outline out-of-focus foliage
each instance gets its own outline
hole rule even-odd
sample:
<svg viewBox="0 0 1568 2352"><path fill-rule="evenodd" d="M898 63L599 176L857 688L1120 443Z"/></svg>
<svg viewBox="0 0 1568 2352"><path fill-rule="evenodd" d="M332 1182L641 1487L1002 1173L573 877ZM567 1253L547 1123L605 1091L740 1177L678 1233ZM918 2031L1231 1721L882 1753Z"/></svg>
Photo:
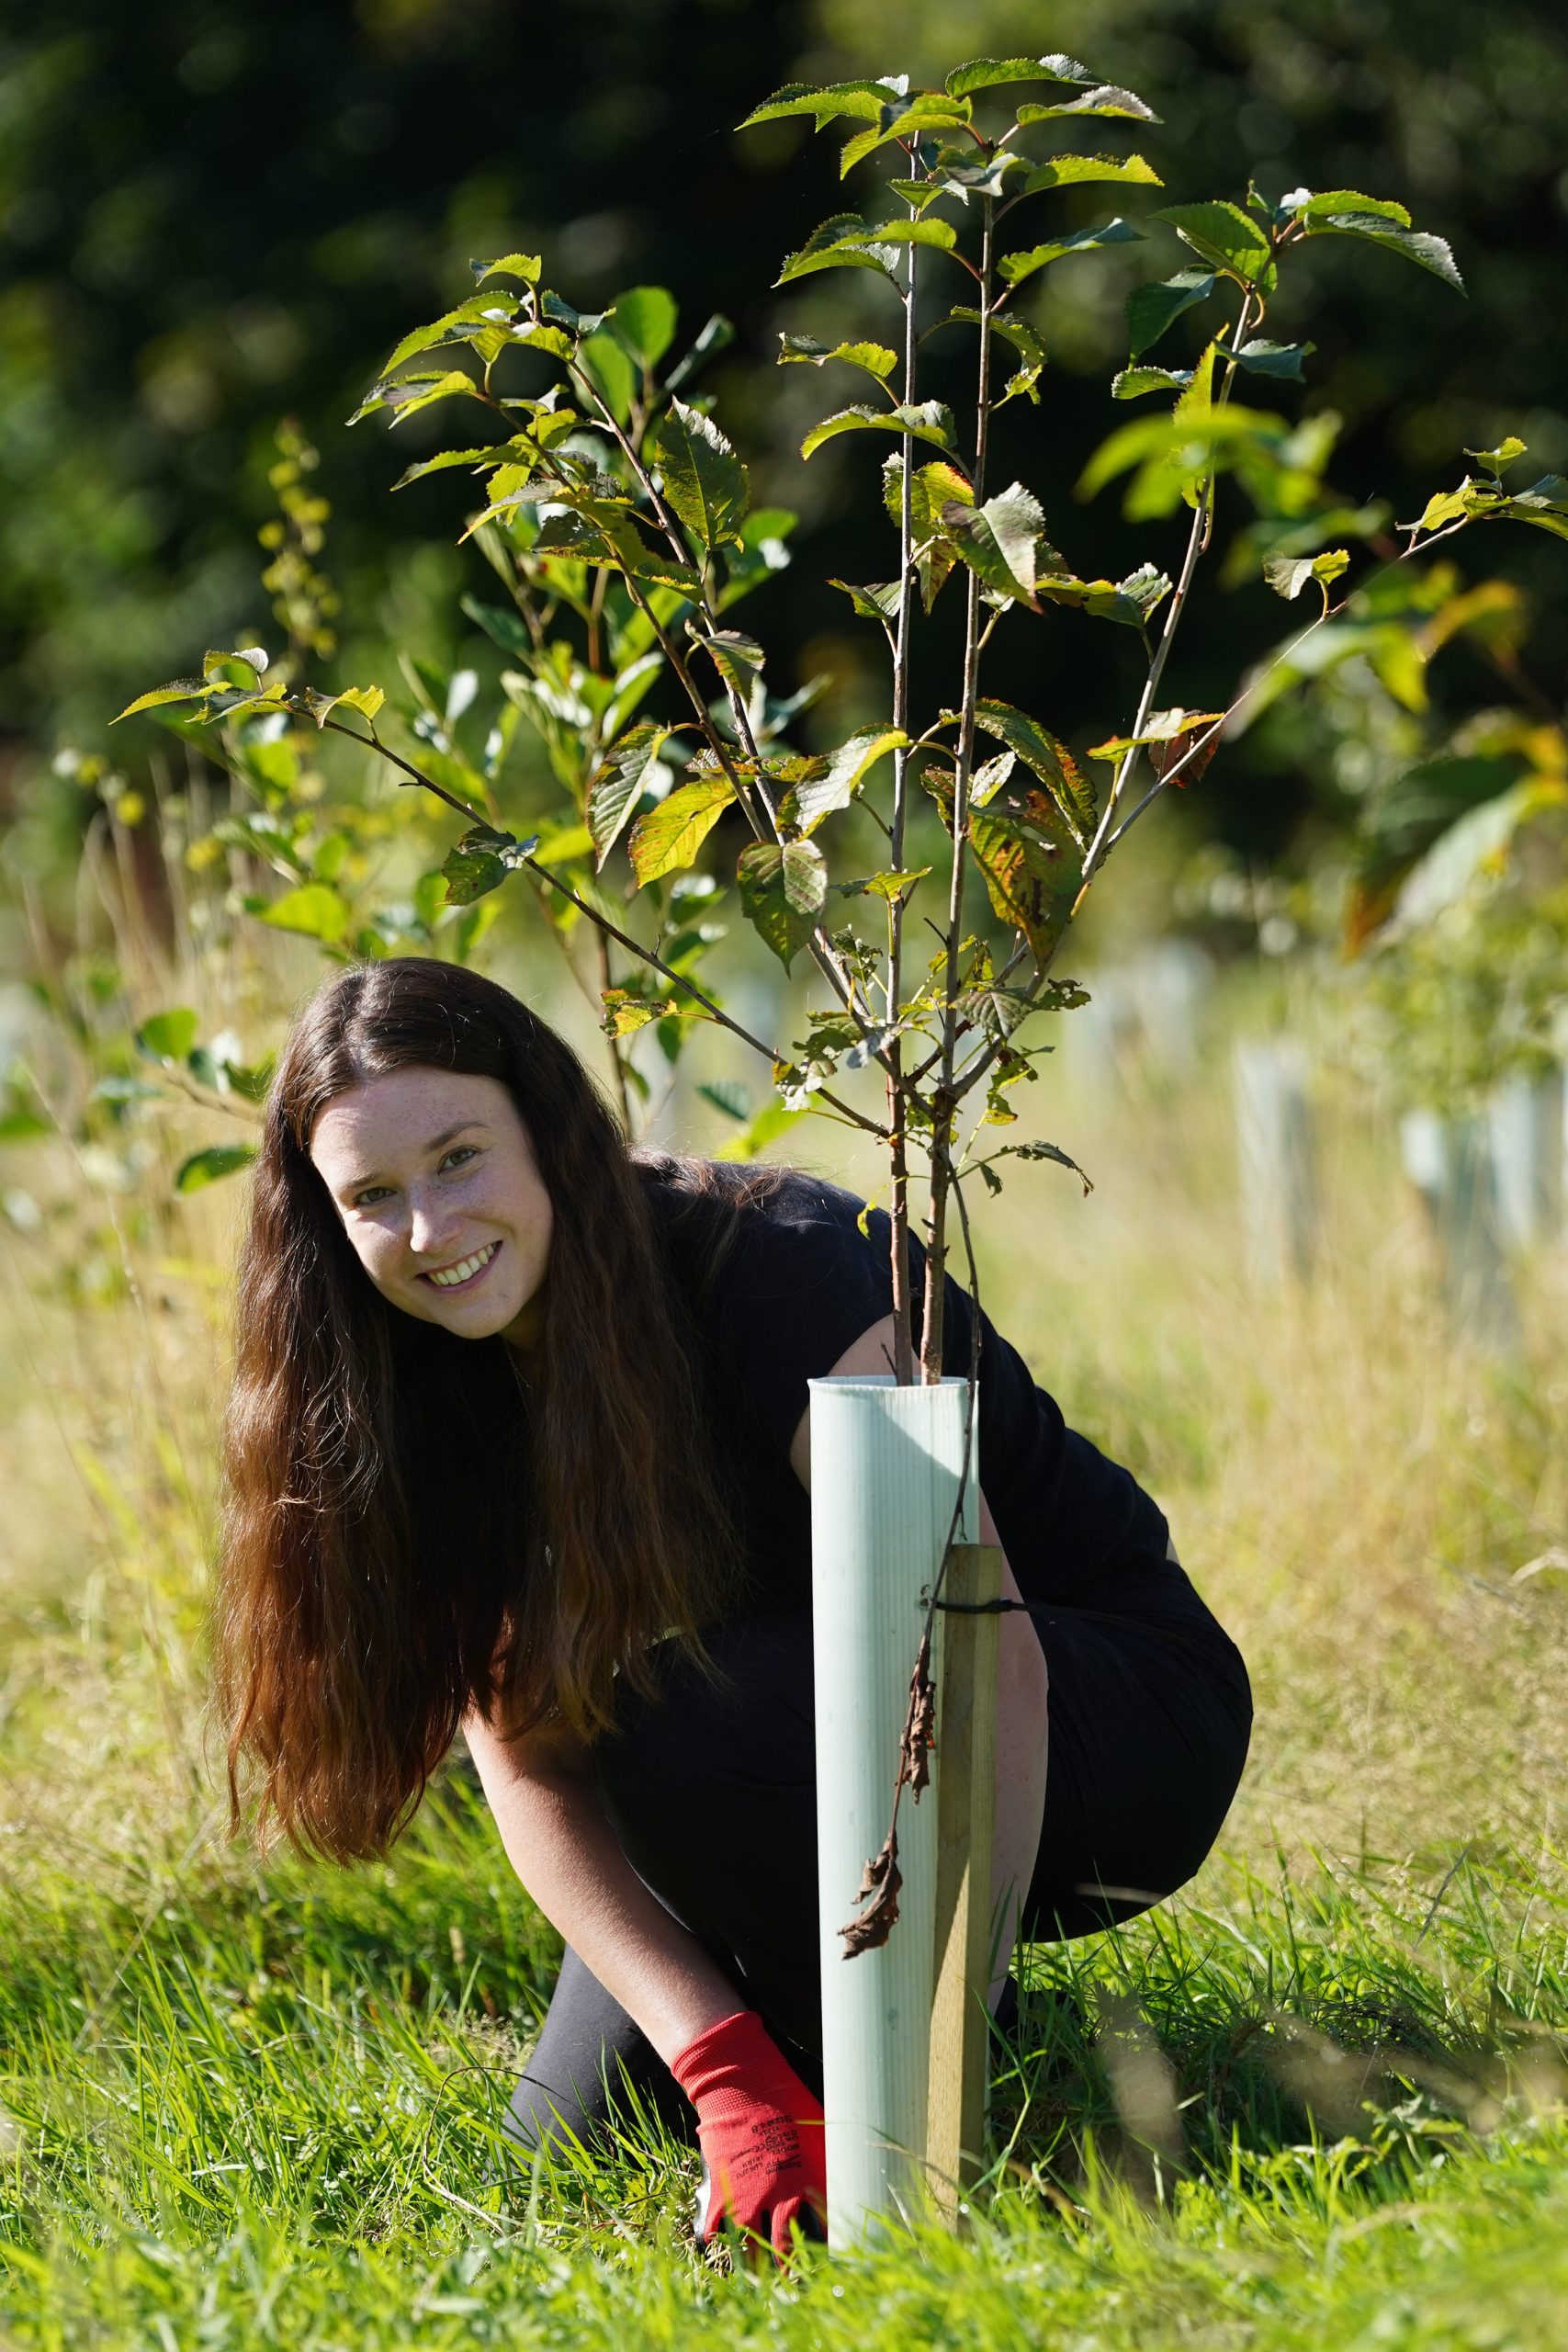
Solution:
<svg viewBox="0 0 1568 2352"><path fill-rule="evenodd" d="M251 536L266 512L275 421L293 413L322 452L347 646L412 634L450 670L474 652L451 628L461 559L440 544L440 500L417 487L389 506L391 452L338 429L405 318L434 308L476 252L546 246L587 300L638 281L670 285L689 319L722 308L740 330L722 366L725 407L760 463L759 496L775 503L798 431L786 402L763 434L777 310L759 292L753 254L795 249L818 216L788 171L805 128L786 120L737 141L730 130L760 87L834 70L939 69L959 54L1084 49L1112 79L1161 89L1168 153L1190 160L1169 199L1244 187L1249 165L1276 195L1295 185L1404 192L1474 281L1469 314L1453 324L1413 270L1363 274L1326 238L1301 276L1303 314L1330 291L1312 401L1346 420L1335 476L1354 508L1375 481L1398 503L1457 455L1519 429L1544 468L1568 467L1558 388L1568 377L1568 319L1551 295L1564 209L1558 126L1568 108L1568 39L1551 7L1435 0L1419 17L1386 1L1063 0L1043 28L1032 0L853 0L749 8L722 0L603 0L591 13L508 9L497 0L375 0L331 10L292 0L248 16L207 0L158 0L127 14L89 0L39 0L0 47L0 710L10 740L86 744L142 678L198 659L209 628L240 643L260 631ZM856 718L852 631L825 577L845 575L865 491L847 450L830 449L802 501L803 564L781 610L778 637L806 676L846 650L840 714ZM1118 273L1071 261L1024 289L1048 332L1050 413L1066 446L1084 445L1100 382L1126 356ZM1233 839L1253 854L1277 851L1305 814L1344 815L1309 768L1265 793L1246 757L1224 763L1211 788ZM1037 481L1051 469L1039 410L1011 401L998 463ZM1103 705L1129 652L1107 636L1062 664L1059 683ZM1544 594L1551 551L1520 548L1509 569ZM1547 688L1560 689L1563 655L1550 640L1533 650ZM1212 633L1217 670L1230 664L1246 625ZM1096 189L1063 196L1072 226L1089 222ZM1027 702L1035 679L1002 673L998 692ZM1066 479L1043 482L1049 512L1070 498Z"/></svg>

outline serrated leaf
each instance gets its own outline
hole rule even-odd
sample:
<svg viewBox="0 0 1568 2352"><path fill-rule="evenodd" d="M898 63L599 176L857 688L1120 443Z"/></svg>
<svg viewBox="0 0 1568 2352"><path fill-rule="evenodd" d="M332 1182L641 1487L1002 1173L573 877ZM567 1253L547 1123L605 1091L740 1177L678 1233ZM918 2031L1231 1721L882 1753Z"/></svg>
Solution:
<svg viewBox="0 0 1568 2352"><path fill-rule="evenodd" d="M1157 124L1161 119L1136 93L1116 85L1100 85L1087 90L1080 98L1054 105L1029 104L1019 107L1017 120L1023 126L1052 119L1075 117L1094 116L1133 119Z"/></svg>
<svg viewBox="0 0 1568 2352"><path fill-rule="evenodd" d="M976 725L1004 742L1047 788L1069 829L1085 845L1093 833L1097 814L1094 794L1064 745L1037 720L1006 702L982 696L976 705Z"/></svg>
<svg viewBox="0 0 1568 2352"><path fill-rule="evenodd" d="M1017 763L1017 754L1009 749L974 769L970 778L968 795L970 808L984 807L1008 781Z"/></svg>
<svg viewBox="0 0 1568 2352"><path fill-rule="evenodd" d="M848 213L833 216L819 225L801 248L786 256L776 285L783 285L824 269L843 266L868 267L891 277L898 257L897 248L890 244L876 246L871 241L872 232L861 215Z"/></svg>
<svg viewBox="0 0 1568 2352"><path fill-rule="evenodd" d="M352 687L343 690L334 698L341 706L355 710L373 721L383 706L385 699L384 691L378 686Z"/></svg>
<svg viewBox="0 0 1568 2352"><path fill-rule="evenodd" d="M517 297L500 290L474 294L444 316L404 335L381 369L384 379L409 359L447 339L460 339L463 328L506 322L517 307Z"/></svg>
<svg viewBox="0 0 1568 2352"><path fill-rule="evenodd" d="M1165 281L1134 288L1125 305L1129 332L1130 356L1135 359L1155 344L1179 314L1212 295L1217 279L1214 273L1188 269Z"/></svg>
<svg viewBox="0 0 1568 2352"><path fill-rule="evenodd" d="M1348 570L1350 559L1348 549L1337 548L1298 560L1280 555L1264 559L1263 571L1268 586L1288 600L1293 600L1308 581L1315 580L1325 587Z"/></svg>
<svg viewBox="0 0 1568 2352"><path fill-rule="evenodd" d="M943 84L949 96L961 96L977 90L1022 82L1043 80L1096 87L1096 77L1077 61L1058 53L1036 58L976 59L952 70Z"/></svg>
<svg viewBox="0 0 1568 2352"><path fill-rule="evenodd" d="M796 787L797 816L804 831L810 833L828 815L847 807L875 763L889 752L908 746L908 737L900 729L872 727L859 730L829 756L823 775L805 779Z"/></svg>
<svg viewBox="0 0 1568 2352"><path fill-rule="evenodd" d="M895 432L951 450L955 447L955 431L951 412L944 403L933 401L880 411L856 404L835 413L812 429L802 441L800 454L806 459L826 442L846 432L868 430Z"/></svg>
<svg viewBox="0 0 1568 2352"><path fill-rule="evenodd" d="M1274 271L1270 242L1261 227L1238 207L1224 199L1166 208L1153 216L1173 226L1180 237L1215 268L1244 285L1257 285L1267 290L1273 284Z"/></svg>
<svg viewBox="0 0 1568 2352"><path fill-rule="evenodd" d="M1111 397L1118 400L1133 399L1151 391L1165 390L1182 390L1193 381L1193 371L1167 369L1155 367L1137 366L1122 369L1113 378L1111 388Z"/></svg>
<svg viewBox="0 0 1568 2352"><path fill-rule="evenodd" d="M911 524L923 606L927 613L959 558L956 546L942 517L946 507L953 503L973 505L973 487L955 467L934 460L912 470L910 488ZM892 522L902 528L903 458L900 452L886 460L884 469L884 503Z"/></svg>
<svg viewBox="0 0 1568 2352"><path fill-rule="evenodd" d="M1281 380L1303 381L1303 360L1317 350L1314 343L1281 344L1265 339L1253 339L1241 345L1235 355L1239 366L1246 371Z"/></svg>
<svg viewBox="0 0 1568 2352"><path fill-rule="evenodd" d="M962 557L986 585L1000 595L1021 601L1036 608L1035 587L1037 549L1045 529L1045 519L1037 499L1018 482L977 507L956 502L944 509L942 519Z"/></svg>
<svg viewBox="0 0 1568 2352"><path fill-rule="evenodd" d="M1383 214L1360 211L1314 217L1306 220L1307 233L1312 236L1333 233L1350 235L1386 248L1433 273L1462 295L1467 291L1448 242L1439 237L1396 225Z"/></svg>
<svg viewBox="0 0 1568 2352"><path fill-rule="evenodd" d="M439 870L446 883L446 904L467 907L500 886L509 870L537 845L536 834L521 845L511 835L483 824L468 830L451 849Z"/></svg>
<svg viewBox="0 0 1568 2352"><path fill-rule="evenodd" d="M677 1010L673 1000L657 1001L640 997L625 989L601 990L601 1001L604 1009L600 1024L606 1035L616 1038L632 1035Z"/></svg>
<svg viewBox="0 0 1568 2352"><path fill-rule="evenodd" d="M660 425L657 451L665 496L682 524L707 548L739 539L739 524L750 501L747 471L726 436L708 416L677 399Z"/></svg>
<svg viewBox="0 0 1568 2352"><path fill-rule="evenodd" d="M802 840L781 844L754 843L742 852L737 868L742 909L765 943L788 970L795 955L816 931L826 900L827 869L821 852L814 842Z"/></svg>
<svg viewBox="0 0 1568 2352"><path fill-rule="evenodd" d="M636 726L613 745L590 780L586 798L586 813L597 869L602 870L610 852L640 797L650 788L662 793L672 773L658 755L673 729L659 723L645 721Z"/></svg>
<svg viewBox="0 0 1568 2352"><path fill-rule="evenodd" d="M529 322L513 327L510 332L510 341L521 346L538 349L561 360L570 360L578 347L570 334L559 325L545 322Z"/></svg>
<svg viewBox="0 0 1568 2352"><path fill-rule="evenodd" d="M342 939L349 920L349 909L337 891L326 883L312 881L293 888L267 906L259 919L271 927L316 938L327 944L337 944Z"/></svg>
<svg viewBox="0 0 1568 2352"><path fill-rule="evenodd" d="M212 691L207 680L177 680L140 695L117 715L113 724L144 710L178 702L191 701L207 702Z"/></svg>
<svg viewBox="0 0 1568 2352"><path fill-rule="evenodd" d="M257 1147L250 1143L209 1147L187 1157L180 1165L174 1179L174 1190L180 1194L194 1193L249 1165L257 1156Z"/></svg>
<svg viewBox="0 0 1568 2352"><path fill-rule="evenodd" d="M475 277L481 282L493 275L508 275L521 277L530 284L536 283L542 272L542 256L519 253L511 253L489 261L472 261L470 266Z"/></svg>
<svg viewBox="0 0 1568 2352"><path fill-rule="evenodd" d="M927 866L910 870L888 870L830 886L845 897L875 895L890 902L908 887L929 876L933 869Z"/></svg>
<svg viewBox="0 0 1568 2352"><path fill-rule="evenodd" d="M139 1026L135 1034L137 1046L151 1057L162 1060L183 1062L195 1046L198 1029L198 1015L192 1010L181 1007L153 1015Z"/></svg>
<svg viewBox="0 0 1568 2352"><path fill-rule="evenodd" d="M890 376L897 365L897 354L883 345L868 342L825 344L810 337L781 333L779 364L807 363L820 367L830 359L853 366L881 381Z"/></svg>
<svg viewBox="0 0 1568 2352"><path fill-rule="evenodd" d="M810 114L818 130L829 121L846 117L874 122L879 119L883 107L900 99L908 84L897 88L888 82L860 80L823 85L788 84L743 119L737 129L743 130L764 122Z"/></svg>
<svg viewBox="0 0 1568 2352"><path fill-rule="evenodd" d="M1000 920L1022 933L1039 966L1045 966L1069 917L1082 881L1082 852L1055 801L1043 792L1010 786L992 803L969 814L969 840L993 910Z"/></svg>
<svg viewBox="0 0 1568 2352"><path fill-rule="evenodd" d="M1139 748L1168 744L1180 737L1219 723L1224 718L1224 712L1186 710L1179 707L1150 714L1143 729L1135 734L1110 739L1090 748L1089 757L1114 763Z"/></svg>
<svg viewBox="0 0 1568 2352"><path fill-rule="evenodd" d="M1015 252L1003 256L998 265L998 274L1010 287L1019 285L1043 267L1067 255L1139 240L1144 232L1132 223L1117 217L1095 228L1083 230L1028 250Z"/></svg>
<svg viewBox="0 0 1568 2352"><path fill-rule="evenodd" d="M1007 340L1019 352L1021 364L1007 384L1001 397L1003 401L1023 394L1037 402L1036 383L1047 362L1047 352L1039 333L1027 322L1004 313L991 315L991 333ZM980 313L975 309L960 306L949 312L952 320L979 324Z"/></svg>
<svg viewBox="0 0 1568 2352"><path fill-rule="evenodd" d="M1466 449L1465 454L1474 458L1495 477L1527 451L1527 446L1517 435L1507 435L1496 448L1484 450Z"/></svg>
<svg viewBox="0 0 1568 2352"><path fill-rule="evenodd" d="M1341 189L1313 194L1300 189L1281 198L1280 209L1312 222L1330 215L1348 213L1376 217L1408 230L1412 224L1410 212L1398 201L1371 198L1354 190Z"/></svg>
<svg viewBox="0 0 1568 2352"><path fill-rule="evenodd" d="M827 584L836 587L850 597L856 614L863 617L886 624L896 623L900 603L899 582L894 582L859 586L830 577Z"/></svg>
<svg viewBox="0 0 1568 2352"><path fill-rule="evenodd" d="M429 474L461 465L477 466L494 462L510 453L511 444L502 443L488 447L444 451L432 458L418 461L407 468L392 485L393 490L399 490Z"/></svg>
<svg viewBox="0 0 1568 2352"><path fill-rule="evenodd" d="M204 654L203 668L204 677L211 682L217 670L226 663L237 663L250 670L254 677L259 677L268 668L268 656L264 649L258 646L243 648L234 650L210 650Z"/></svg>
<svg viewBox="0 0 1568 2352"><path fill-rule="evenodd" d="M864 157L896 140L915 141L945 130L961 130L968 126L973 108L966 99L950 97L944 93L919 90L903 105L882 110L875 123L853 135L840 152L840 176L844 178Z"/></svg>
<svg viewBox="0 0 1568 2352"><path fill-rule="evenodd" d="M1008 1155L1029 1160L1048 1160L1064 1166L1078 1176L1086 1197L1094 1189L1091 1181L1075 1159L1055 1145L1043 1140L1038 1140L1001 1148Z"/></svg>
<svg viewBox="0 0 1568 2352"><path fill-rule="evenodd" d="M637 820L627 840L628 855L638 888L693 865L702 844L735 796L729 779L721 771L709 772L674 789L656 808Z"/></svg>
<svg viewBox="0 0 1568 2352"><path fill-rule="evenodd" d="M725 681L735 690L743 704L747 703L761 682L765 656L761 643L742 631L728 629L701 633L688 622L688 633L707 652Z"/></svg>
<svg viewBox="0 0 1568 2352"><path fill-rule="evenodd" d="M1115 182L1159 187L1165 184L1143 156L1134 153L1124 158L1102 155L1060 154L1036 165L1019 191L1023 197L1065 187Z"/></svg>

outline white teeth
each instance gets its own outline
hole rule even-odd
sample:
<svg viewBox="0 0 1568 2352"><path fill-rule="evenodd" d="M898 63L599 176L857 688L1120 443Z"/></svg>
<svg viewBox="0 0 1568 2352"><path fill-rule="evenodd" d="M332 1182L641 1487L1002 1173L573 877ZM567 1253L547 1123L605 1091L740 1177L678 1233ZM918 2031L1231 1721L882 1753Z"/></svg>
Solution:
<svg viewBox="0 0 1568 2352"><path fill-rule="evenodd" d="M500 1245L496 1243L488 1246L480 1251L450 1267L428 1274L427 1278L434 1286L445 1287L456 1286L469 1279L490 1261Z"/></svg>

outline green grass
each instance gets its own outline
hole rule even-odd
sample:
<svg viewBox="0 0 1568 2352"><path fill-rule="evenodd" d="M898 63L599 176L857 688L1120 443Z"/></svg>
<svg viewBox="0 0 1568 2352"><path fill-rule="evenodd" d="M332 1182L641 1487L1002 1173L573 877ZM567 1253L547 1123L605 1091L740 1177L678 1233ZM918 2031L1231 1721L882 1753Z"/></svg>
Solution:
<svg viewBox="0 0 1568 2352"><path fill-rule="evenodd" d="M204 1703L199 1597L211 1538L211 1421L227 1246L221 1198L149 1216L114 1209L126 1280L94 1305L61 1272L103 1206L73 1197L43 1235L14 1244L0 1338L0 1464L12 1544L0 1604L0 2345L32 2347L510 2346L1051 2346L1064 2352L1554 2346L1568 2332L1568 1883L1557 1827L1568 1747L1568 1602L1551 1568L1512 1581L1568 1533L1568 1273L1560 1256L1531 1270L1523 1358L1503 1366L1467 1355L1435 1318L1419 1227L1399 1204L1386 1141L1355 1098L1325 1106L1330 1243L1313 1294L1259 1308L1238 1272L1220 1060L1181 1091L1149 1081L1071 1106L1066 1136L1100 1180L1092 1204L1019 1179L993 1231L998 1317L1077 1422L1137 1468L1168 1510L1182 1556L1247 1652L1259 1704L1253 1760L1218 1853L1182 1896L1118 1935L1030 1953L1019 2035L995 2055L992 2163L961 2243L927 2231L858 2255L806 2254L791 2278L700 2258L689 2237L695 2160L644 2125L594 2162L523 2169L500 2132L507 2093L551 1987L557 1945L513 1876L467 1775L451 1770L386 1864L340 1872L227 1842Z"/></svg>

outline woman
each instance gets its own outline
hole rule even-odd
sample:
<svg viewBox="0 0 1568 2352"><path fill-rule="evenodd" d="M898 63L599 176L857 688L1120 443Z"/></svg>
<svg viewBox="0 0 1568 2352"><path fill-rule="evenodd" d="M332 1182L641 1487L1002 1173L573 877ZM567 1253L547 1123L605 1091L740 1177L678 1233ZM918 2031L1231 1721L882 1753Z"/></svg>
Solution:
<svg viewBox="0 0 1568 2352"><path fill-rule="evenodd" d="M886 1369L891 1329L887 1219L822 1181L633 1150L573 1054L514 997L467 969L402 958L338 974L304 1008L271 1087L242 1264L218 1631L219 1690L231 1728L231 1790L248 1766L271 1818L300 1845L343 1860L386 1849L461 1726L514 1868L568 1946L555 1997L513 2108L524 2141L596 2130L627 2081L659 2109L695 2121L711 2188L704 2233L727 2219L785 2245L823 2200L811 1691L807 1379ZM1240 1776L1251 1712L1242 1661L1176 1564L1164 1517L1129 1476L1077 1435L983 1317L979 1424L983 1536L1005 1547L1007 1594L1032 1608L1001 1619L996 1889L1031 1938L1079 1935L1135 1914L1184 1882L1208 1851ZM968 1368L970 1303L948 1282L946 1366Z"/></svg>

